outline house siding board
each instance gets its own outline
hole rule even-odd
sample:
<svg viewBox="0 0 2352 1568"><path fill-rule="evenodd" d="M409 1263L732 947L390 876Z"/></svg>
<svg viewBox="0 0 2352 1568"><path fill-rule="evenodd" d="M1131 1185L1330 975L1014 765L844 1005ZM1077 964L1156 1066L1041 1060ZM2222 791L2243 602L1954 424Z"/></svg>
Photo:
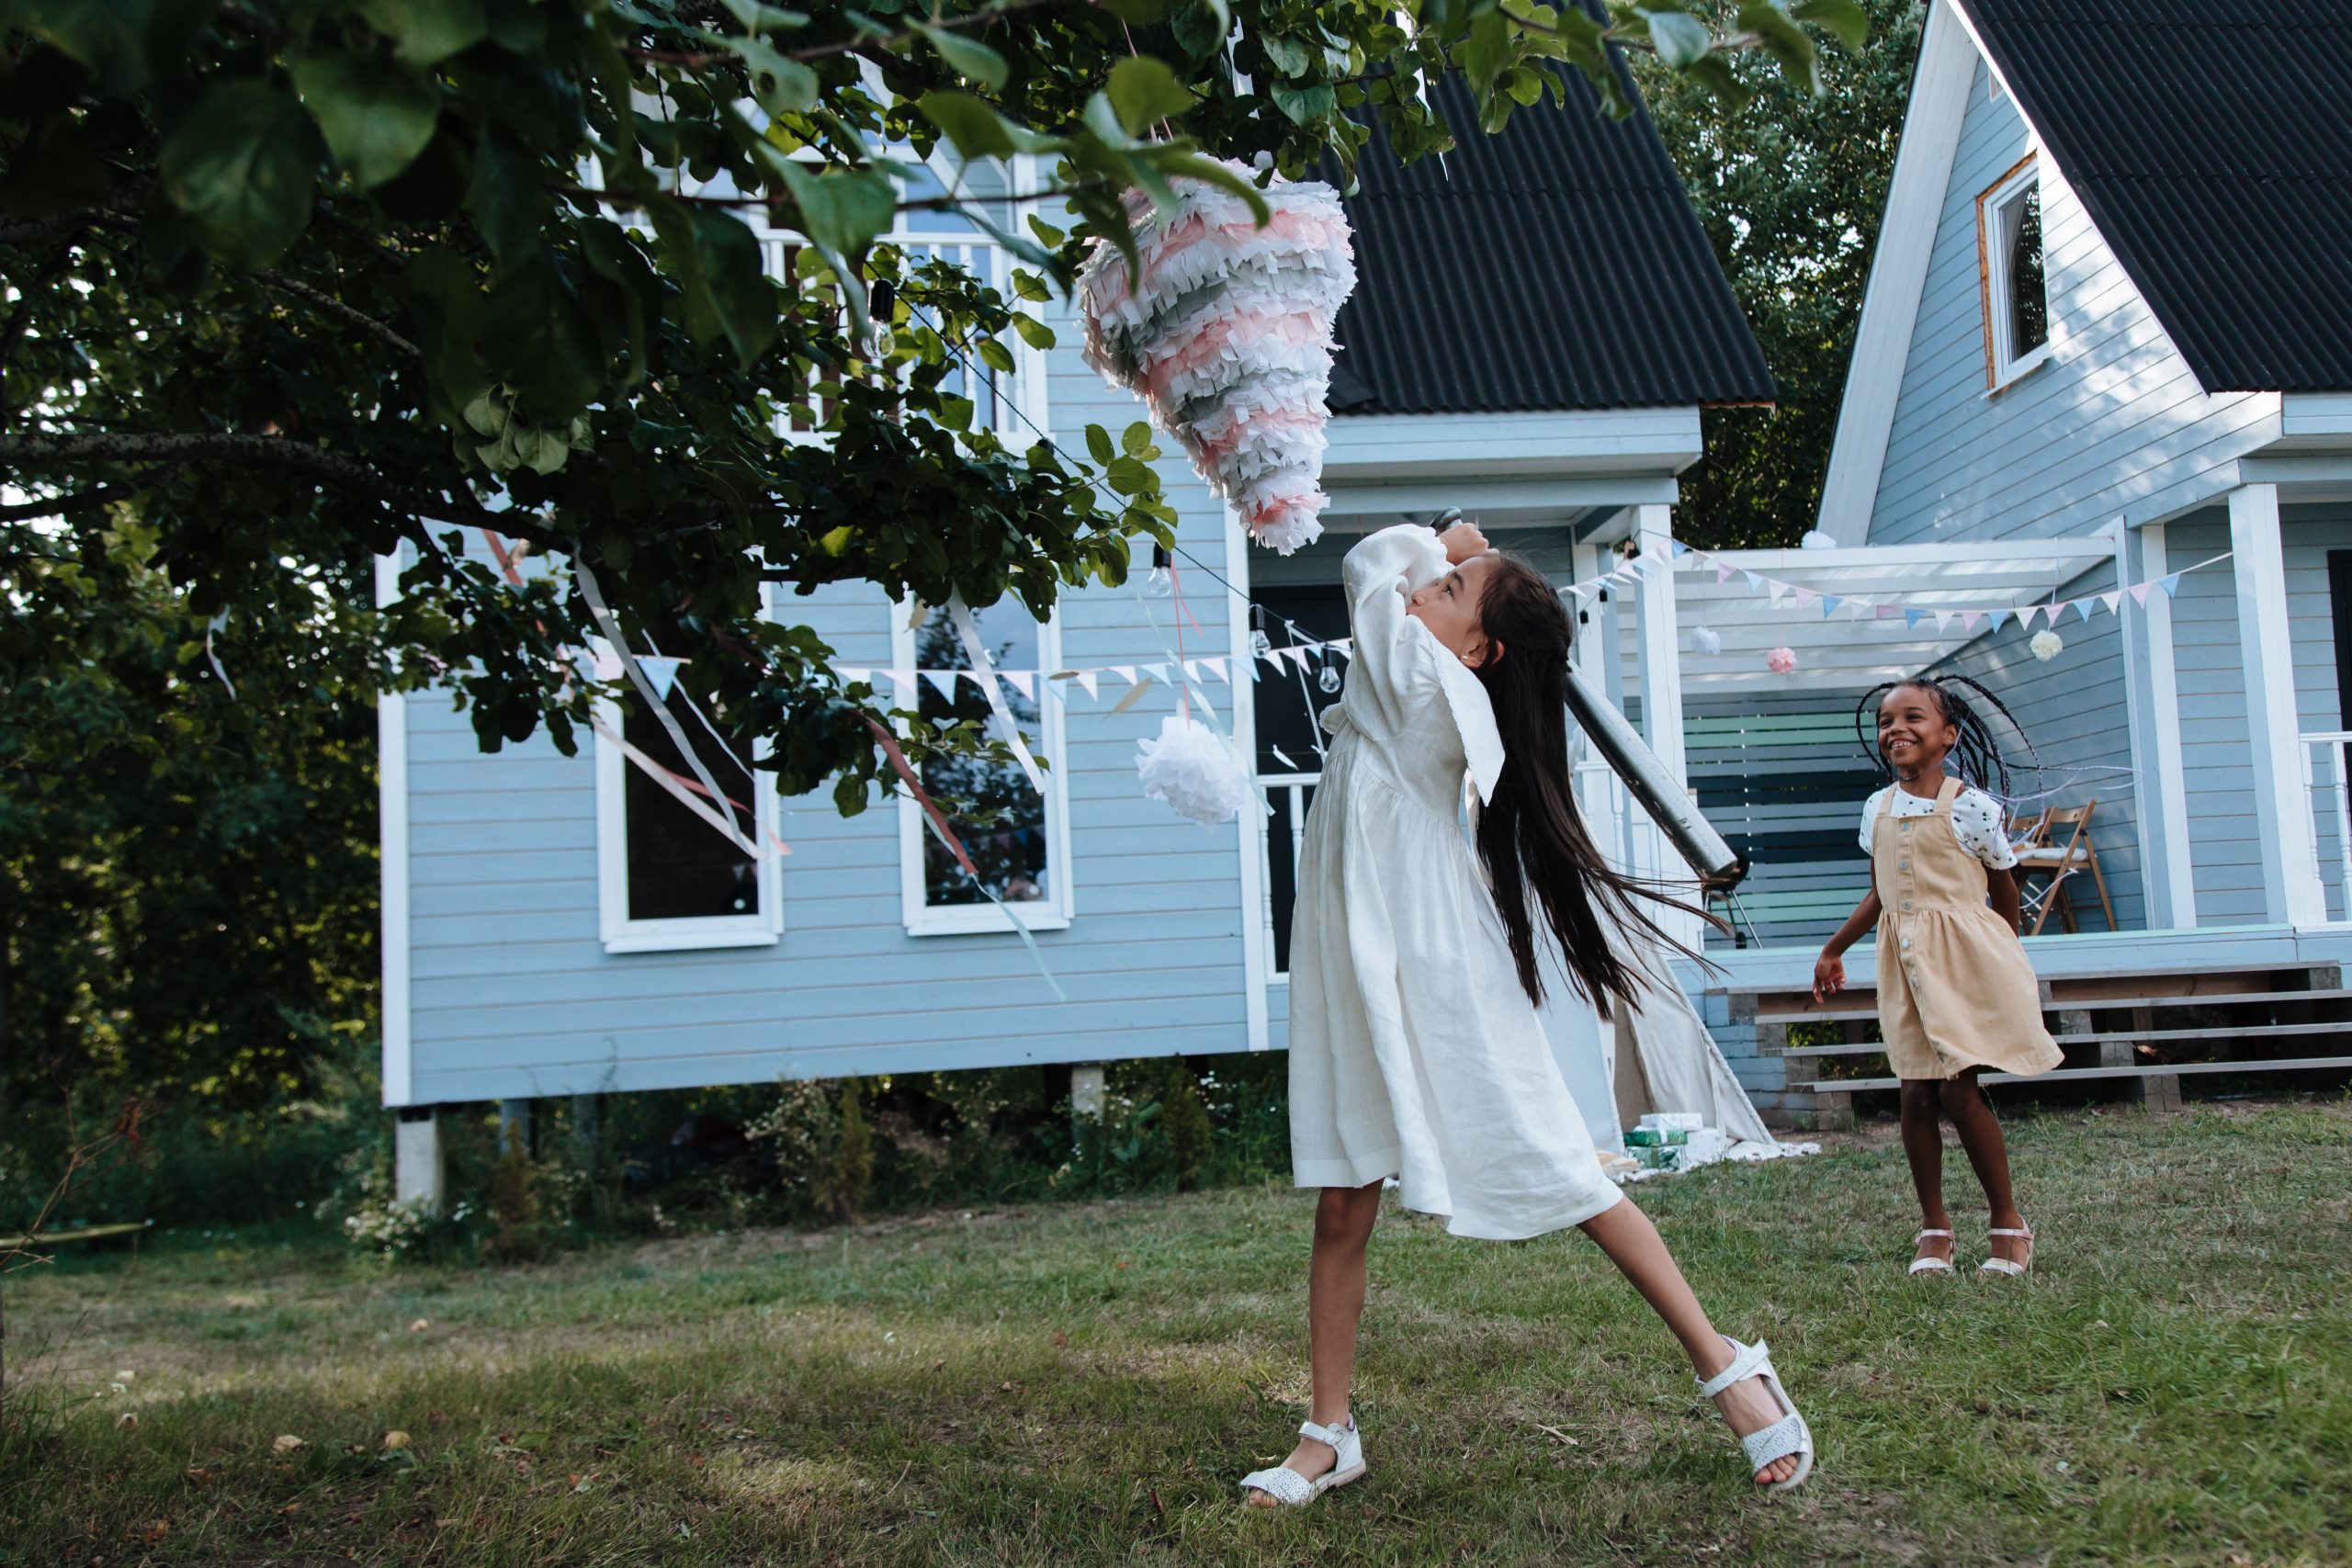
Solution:
<svg viewBox="0 0 2352 1568"><path fill-rule="evenodd" d="M782 870L784 933L775 945L608 955L599 937L594 742L566 759L543 734L489 756L478 751L467 716L430 698L410 702L414 1100L420 1103L871 1072L1232 1051L1248 1045L1237 827L1200 829L1142 797L1134 777L1136 748L1172 706L1159 693L1114 718L1107 714L1125 689L1113 677L1093 700L1070 684L1065 739L1076 916L1069 930L1037 931L1035 940L1069 1000L1058 1003L1012 933L910 937L901 921L898 806L882 797L860 817L842 818L828 790L783 801L778 831L794 851ZM1134 592L1090 586L1062 599L1063 663L1157 662L1167 647L1145 624ZM888 666L890 608L876 589L832 584L806 596L778 592L775 612L812 626L849 665ZM1077 360L1077 332L1059 305L1048 311L1061 339L1046 366L1057 443L1080 452L1087 422L1123 430L1141 411ZM1225 513L1170 446L1159 466L1186 552L1224 574ZM1185 653L1221 656L1229 649L1225 590L1197 570L1186 576ZM1173 604L1151 605L1172 643ZM1227 687L1209 688L1229 719Z"/></svg>
<svg viewBox="0 0 2352 1568"><path fill-rule="evenodd" d="M2266 919L2260 842L2248 752L2249 738L2233 574L2229 561L2185 575L2171 607L2181 732L2183 779L2199 925L2257 924ZM2228 520L2219 510L2207 510L2168 525L2166 534L2167 564L2188 565L2230 549Z"/></svg>
<svg viewBox="0 0 2352 1568"><path fill-rule="evenodd" d="M2031 149L2030 132L2010 100L1991 96L1989 70L1979 60L1907 355L1868 539L1874 544L1928 542L1941 538L2047 537L2086 533L2120 515L2136 524L2208 499L2232 481L2231 463L2277 435L2278 399L2268 393L2206 395L2065 182L2045 157L2042 173L2046 273L2050 296L2052 358L1987 398L1975 199Z"/></svg>

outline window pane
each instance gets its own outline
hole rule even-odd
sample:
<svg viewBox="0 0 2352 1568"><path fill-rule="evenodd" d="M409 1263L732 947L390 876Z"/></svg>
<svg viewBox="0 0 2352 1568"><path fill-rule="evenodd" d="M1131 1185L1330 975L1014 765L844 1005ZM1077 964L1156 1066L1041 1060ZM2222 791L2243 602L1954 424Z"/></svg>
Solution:
<svg viewBox="0 0 2352 1568"><path fill-rule="evenodd" d="M1304 671L1287 658L1279 671L1261 663L1253 694L1258 769L1266 775L1319 772L1317 717L1323 708L1339 701L1339 692L1325 693L1320 679L1327 665L1344 680L1347 660L1326 653L1308 655ZM1323 641L1345 637L1349 632L1344 596L1338 587L1260 589L1252 593L1252 628L1262 626L1276 650L1302 640ZM1284 621L1298 627L1295 637Z"/></svg>
<svg viewBox="0 0 2352 1568"><path fill-rule="evenodd" d="M2014 361L2047 342L2048 328L2041 214L2038 184L2027 187L2011 210L2011 240L2007 262L2011 323L2009 356Z"/></svg>
<svg viewBox="0 0 2352 1568"><path fill-rule="evenodd" d="M627 764L624 799L628 919L652 920L759 914L758 866L739 846L697 818L633 762ZM753 798L749 779L686 705L683 686L674 686L666 705L719 786L747 807ZM659 721L633 696L628 704L622 729L628 741L671 773L693 779L692 770ZM748 767L751 756L748 740L736 746L737 760ZM748 837L757 831L739 809L735 817Z"/></svg>
<svg viewBox="0 0 2352 1568"><path fill-rule="evenodd" d="M1046 805L1016 761L996 764L977 757L930 760L922 771L925 786L936 797L955 799L957 832L988 889L1008 903L1040 901L1053 896ZM1040 664L1040 626L1016 599L974 612L981 640L1000 670L1036 670ZM934 907L984 904L985 897L929 829L923 831L925 903ZM997 733L985 694L969 680L958 678L951 700L928 680L919 681L920 713L935 722L970 719L993 738ZM932 612L918 634L917 662L925 671L969 670L970 660L946 611ZM999 691L1034 754L1043 750L1037 702L1000 681Z"/></svg>

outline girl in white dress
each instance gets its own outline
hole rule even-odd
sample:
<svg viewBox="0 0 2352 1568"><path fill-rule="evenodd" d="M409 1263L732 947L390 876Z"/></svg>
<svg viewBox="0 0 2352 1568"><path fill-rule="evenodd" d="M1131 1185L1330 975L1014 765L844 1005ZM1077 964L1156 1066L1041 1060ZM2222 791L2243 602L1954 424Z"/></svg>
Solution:
<svg viewBox="0 0 2352 1568"><path fill-rule="evenodd" d="M1685 1346L1702 1386L1742 1438L1757 1483L1786 1490L1811 1472L1813 1439L1777 1381L1766 1345L1744 1346L1715 1332L1652 1224L1605 1176L1539 1022L1539 908L1577 989L1606 1010L1637 984L1606 941L1607 921L1658 942L1668 940L1634 900L1641 889L1608 867L1583 829L1571 797L1565 725L1570 622L1553 586L1529 564L1491 549L1476 528L1459 523L1442 536L1419 525L1391 527L1360 541L1343 563L1355 653L1343 699L1324 716L1335 734L1305 828L1291 949L1291 1108L1295 1184L1320 1189L1308 1280L1312 1404L1298 1447L1282 1466L1243 1479L1254 1504L1300 1504L1363 1474L1362 1438L1349 1414L1349 1392L1365 1285L1365 1255L1385 1178L1397 1177L1405 1206L1446 1216L1454 1235L1514 1240L1575 1225L1595 1239ZM1476 792L1476 852L1457 824L1466 780Z"/></svg>

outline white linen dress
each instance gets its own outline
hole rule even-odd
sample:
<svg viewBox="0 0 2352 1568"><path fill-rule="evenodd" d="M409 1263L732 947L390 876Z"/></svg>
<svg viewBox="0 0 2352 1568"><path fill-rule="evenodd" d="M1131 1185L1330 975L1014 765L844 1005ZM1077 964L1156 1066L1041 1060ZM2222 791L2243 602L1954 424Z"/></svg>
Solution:
<svg viewBox="0 0 2352 1568"><path fill-rule="evenodd" d="M1405 610L1409 594L1451 570L1436 534L1422 525L1396 525L1363 538L1342 566L1355 650L1343 699L1325 717L1335 734L1305 828L1291 947L1290 1089L1295 1180L1299 1187L1359 1187L1396 1175L1407 1207L1448 1217L1454 1235L1515 1240L1580 1224L1611 1207L1622 1195L1601 1171L1586 1126L1556 1065L1534 1008L1522 989L1482 869L1458 819L1465 773L1487 801L1506 762L1488 700L1476 675Z"/></svg>

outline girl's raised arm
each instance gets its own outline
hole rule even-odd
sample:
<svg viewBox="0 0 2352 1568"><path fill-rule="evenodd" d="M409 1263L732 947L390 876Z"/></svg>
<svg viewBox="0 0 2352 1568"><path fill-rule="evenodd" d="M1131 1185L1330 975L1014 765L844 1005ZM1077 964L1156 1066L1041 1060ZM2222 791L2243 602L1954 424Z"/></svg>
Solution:
<svg viewBox="0 0 2352 1568"><path fill-rule="evenodd" d="M1349 672L1350 689L1369 688L1367 694L1385 704L1408 687L1423 656L1414 645L1407 608L1410 594L1445 576L1452 567L1437 533L1423 525L1405 524L1385 528L1363 538L1347 554L1342 566L1343 588L1349 602L1354 653Z"/></svg>

